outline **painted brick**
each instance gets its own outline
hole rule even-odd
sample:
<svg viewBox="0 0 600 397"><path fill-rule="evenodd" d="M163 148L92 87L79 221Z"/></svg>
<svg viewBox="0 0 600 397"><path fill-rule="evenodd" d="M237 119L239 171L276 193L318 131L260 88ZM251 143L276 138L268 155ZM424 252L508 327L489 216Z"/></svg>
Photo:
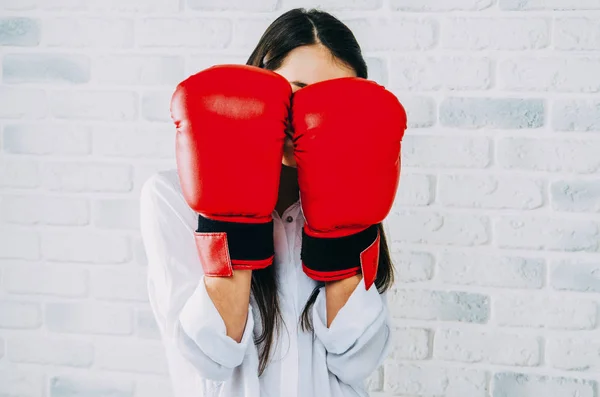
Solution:
<svg viewBox="0 0 600 397"><path fill-rule="evenodd" d="M46 304L45 311L45 325L50 332L64 333L91 334L128 335L133 332L133 317L131 309L127 307L97 303L73 303L51 302Z"/></svg>
<svg viewBox="0 0 600 397"><path fill-rule="evenodd" d="M179 0L129 0L125 1L117 0L105 0L100 2L93 0L3 0L0 5L10 9L41 9L49 11L82 11L105 12L161 12L179 11Z"/></svg>
<svg viewBox="0 0 600 397"><path fill-rule="evenodd" d="M395 281L402 283L409 283L429 280L433 277L435 264L435 258L430 253L422 252L411 252L399 251L392 246L392 250L391 254L395 269L397 270L395 274Z"/></svg>
<svg viewBox="0 0 600 397"><path fill-rule="evenodd" d="M408 95L404 92L400 92L396 90L392 90L396 95L404 107L407 114L407 122L409 128L425 128L433 126L437 120L437 106L435 101L433 98L420 96Z"/></svg>
<svg viewBox="0 0 600 397"><path fill-rule="evenodd" d="M420 360L427 359L430 355L429 347L430 335L430 331L427 329L415 328L398 328L393 330L392 335L393 341L392 345L393 347L388 357L389 360Z"/></svg>
<svg viewBox="0 0 600 397"><path fill-rule="evenodd" d="M492 309L496 323L501 326L542 328L572 330L594 329L597 321L597 306L595 302L587 299L579 298L573 298L557 295L552 295L512 294L514 295L499 296L495 297Z"/></svg>
<svg viewBox="0 0 600 397"><path fill-rule="evenodd" d="M554 30L554 48L562 50L600 50L600 19L587 18L583 17L575 18L560 18L555 21Z"/></svg>
<svg viewBox="0 0 600 397"><path fill-rule="evenodd" d="M221 18L154 18L143 18L137 26L136 35L137 44L143 47L190 47L206 49L222 49L229 45L232 37L232 23L229 19ZM164 32L170 32L165 35Z"/></svg>
<svg viewBox="0 0 600 397"><path fill-rule="evenodd" d="M395 201L393 205L397 207L412 206L428 206L433 200L435 182L433 176L418 174L408 174L404 173L401 177Z"/></svg>
<svg viewBox="0 0 600 397"><path fill-rule="evenodd" d="M512 169L559 172L566 172L586 174L600 171L600 156L596 156L600 151L600 140L578 140L521 138L504 138L499 140L497 147L498 164L505 168Z"/></svg>
<svg viewBox="0 0 600 397"><path fill-rule="evenodd" d="M56 118L63 119L99 120L112 121L132 121L137 118L138 98L137 94L132 92L118 91L56 91L51 94L50 101L50 106L51 112Z"/></svg>
<svg viewBox="0 0 600 397"><path fill-rule="evenodd" d="M393 395L422 396L440 396L457 397L461 396L478 397L487 397L487 377L485 371L470 369L435 366L421 366L391 363L384 366L385 378L384 391Z"/></svg>
<svg viewBox="0 0 600 397"><path fill-rule="evenodd" d="M122 55L104 55L95 60L93 69L96 82L103 83L125 85L166 85L173 86L180 82L185 77L184 68L184 60L181 56L139 55L133 55L126 54Z"/></svg>
<svg viewBox="0 0 600 397"><path fill-rule="evenodd" d="M380 366L368 377L364 383L365 387L368 392L380 392L383 387L383 368L384 367ZM374 394L369 394L372 395Z"/></svg>
<svg viewBox="0 0 600 397"><path fill-rule="evenodd" d="M139 380L136 384L134 397L173 397L173 392L170 381L167 379L154 379L157 378L153 376L152 379L147 379Z"/></svg>
<svg viewBox="0 0 600 397"><path fill-rule="evenodd" d="M0 328L19 329L32 329L39 328L42 323L42 313L39 304L34 303L13 301L3 299L0 303Z"/></svg>
<svg viewBox="0 0 600 397"><path fill-rule="evenodd" d="M512 59L501 62L498 67L498 74L499 86L505 89L517 91L546 91L569 92L600 92L600 77L595 73L600 67L600 59L567 57L561 58L551 57L553 58L544 57L542 58L524 58Z"/></svg>
<svg viewBox="0 0 600 397"><path fill-rule="evenodd" d="M498 246L502 248L511 248L571 252L580 251L597 252L600 248L600 223L584 220L576 220L541 217L508 216L500 218L495 224L494 233Z"/></svg>
<svg viewBox="0 0 600 397"><path fill-rule="evenodd" d="M414 290L404 289L390 291L388 297L390 304L389 308L392 316L399 318L461 322L474 323L487 323L489 316L489 297L481 294L452 291L442 291Z"/></svg>
<svg viewBox="0 0 600 397"><path fill-rule="evenodd" d="M393 10L406 11L442 12L463 10L468 11L474 11L487 9L494 4L494 0L452 0L441 2L434 0L391 0L391 6Z"/></svg>
<svg viewBox="0 0 600 397"><path fill-rule="evenodd" d="M540 340L536 337L508 333L468 330L445 329L436 331L434 342L434 359L474 363L486 363L515 366L536 366L540 364L541 356Z"/></svg>
<svg viewBox="0 0 600 397"><path fill-rule="evenodd" d="M544 203L542 184L540 180L515 176L501 176L497 177L491 176L453 175L440 175L438 186L438 200L442 205L451 207L476 208L519 209L527 210L541 207Z"/></svg>
<svg viewBox="0 0 600 397"><path fill-rule="evenodd" d="M41 119L47 116L48 111L47 98L46 94L43 90L32 88L20 88L5 86L0 86L0 118L27 119Z"/></svg>
<svg viewBox="0 0 600 397"><path fill-rule="evenodd" d="M167 364L163 346L157 341L118 341L103 341L96 344L95 364L99 369L115 371L125 371L167 375Z"/></svg>
<svg viewBox="0 0 600 397"><path fill-rule="evenodd" d="M139 200L123 199L105 199L101 200L96 200L93 207L94 219L94 223L96 227L104 229L131 229L135 230L139 229L140 220L139 217Z"/></svg>
<svg viewBox="0 0 600 397"><path fill-rule="evenodd" d="M516 288L534 289L543 287L545 272L544 260L537 258L485 255L445 252L440 258L437 270L438 276L443 283L462 285L473 285L489 287Z"/></svg>
<svg viewBox="0 0 600 397"><path fill-rule="evenodd" d="M559 180L551 184L550 191L553 209L558 211L581 212L600 212L600 186L597 181L575 180Z"/></svg>
<svg viewBox="0 0 600 397"><path fill-rule="evenodd" d="M128 164L106 163L57 162L56 162L45 164L43 171L43 184L48 190L66 192L129 192L132 188L132 169Z"/></svg>
<svg viewBox="0 0 600 397"><path fill-rule="evenodd" d="M170 104L173 92L171 91L153 91L145 92L142 97L141 114L144 119L149 121L172 122L170 111Z"/></svg>
<svg viewBox="0 0 600 397"><path fill-rule="evenodd" d="M364 57L367 64L368 72L368 77L369 79L377 82L382 85L387 87L388 83L388 79L387 60L377 57Z"/></svg>
<svg viewBox="0 0 600 397"><path fill-rule="evenodd" d="M48 232L44 232L42 237L41 244L43 257L51 261L76 262L89 263L100 263L104 264L109 263L123 263L129 260L131 256L130 249L130 242L127 236L87 231L79 230L81 231L64 232L60 231Z"/></svg>
<svg viewBox="0 0 600 397"><path fill-rule="evenodd" d="M49 379L49 397L63 397L86 396L100 396L123 397L134 397L134 383L129 380L122 380L85 377L76 377L72 375L61 375L59 376L54 376Z"/></svg>
<svg viewBox="0 0 600 397"><path fill-rule="evenodd" d="M441 124L448 127L471 128L523 129L528 128L537 128L544 125L544 114L545 110L544 101L540 99L506 98L468 98L450 97L443 100L440 105L439 116Z"/></svg>
<svg viewBox="0 0 600 397"><path fill-rule="evenodd" d="M66 54L7 54L2 58L3 81L10 83L35 83L80 84L89 82L90 78L90 58L84 55Z"/></svg>
<svg viewBox="0 0 600 397"><path fill-rule="evenodd" d="M594 0L499 0L500 9L505 10L540 10L544 9L555 10L591 10L600 9L600 4Z"/></svg>
<svg viewBox="0 0 600 397"><path fill-rule="evenodd" d="M552 338L548 341L547 350L548 361L553 368L566 370L587 371L598 371L600 368L600 356L598 353L600 350L600 340L581 337L575 338Z"/></svg>
<svg viewBox="0 0 600 397"><path fill-rule="evenodd" d="M0 0L0 8L6 10L16 11L27 10L31 10L35 8L38 0Z"/></svg>
<svg viewBox="0 0 600 397"><path fill-rule="evenodd" d="M243 49L251 52L257 45L261 37L273 20L269 18L255 18L251 19L243 18L235 21L233 29L233 38L230 47L239 50Z"/></svg>
<svg viewBox="0 0 600 397"><path fill-rule="evenodd" d="M40 21L36 19L20 17L0 17L0 45L5 46L26 46L24 47L37 46L40 42L40 38L41 32Z"/></svg>
<svg viewBox="0 0 600 397"><path fill-rule="evenodd" d="M36 0L26 0L22 1L12 0L0 0L0 9L5 10L29 10L34 8L36 4L35 5Z"/></svg>
<svg viewBox="0 0 600 397"><path fill-rule="evenodd" d="M102 12L134 12L139 13L162 12L177 12L180 8L180 0L129 0L125 1L119 0L104 0L100 2L93 0L85 0L86 10ZM58 0L60 4L63 0Z"/></svg>
<svg viewBox="0 0 600 397"><path fill-rule="evenodd" d="M44 378L43 374L25 370L18 370L11 368L0 370L0 385L2 385L0 392L2 397L41 397L45 396L44 391Z"/></svg>
<svg viewBox="0 0 600 397"><path fill-rule="evenodd" d="M17 228L2 226L0 229L0 240L3 244L0 244L0 258L26 259L31 260L35 260L40 258L40 239L37 232L34 230L26 230L21 228Z"/></svg>
<svg viewBox="0 0 600 397"><path fill-rule="evenodd" d="M310 4L310 7L316 7L320 9L324 9L333 11L352 10L372 10L380 8L382 4L383 0L354 0L350 1L342 0L319 0ZM306 2L302 0L282 0L282 9L288 9L302 7L308 7Z"/></svg>
<svg viewBox="0 0 600 397"><path fill-rule="evenodd" d="M9 124L4 127L3 136L4 150L9 153L20 154L53 155L85 155L91 153L91 137L90 128L83 126L53 124L45 124L43 127L38 124Z"/></svg>
<svg viewBox="0 0 600 397"><path fill-rule="evenodd" d="M65 47L88 48L111 49L123 49L132 48L134 43L134 23L133 19L114 17L94 17L78 16L76 17L57 17L45 19L43 24L44 38L44 44L50 47Z"/></svg>
<svg viewBox="0 0 600 397"><path fill-rule="evenodd" d="M2 200L2 205L0 208L0 217L4 222L27 225L43 224L54 225L64 225L81 226L89 224L90 214L89 204L86 199L59 197L43 195L13 195L5 194Z"/></svg>
<svg viewBox="0 0 600 397"><path fill-rule="evenodd" d="M436 20L429 18L412 19L394 17L390 18L348 19L344 21L351 30L358 41L363 50L371 51L392 50L421 50L430 49L436 45L439 35L439 27Z"/></svg>
<svg viewBox="0 0 600 397"><path fill-rule="evenodd" d="M405 135L402 145L402 166L417 167L467 168L485 168L491 163L491 152L489 139L481 137L441 136Z"/></svg>
<svg viewBox="0 0 600 397"><path fill-rule="evenodd" d="M243 55L223 53L221 52L214 52L208 54L204 53L200 54L192 55L186 63L186 75L191 75L215 65L226 64L246 64L249 56L245 54Z"/></svg>
<svg viewBox="0 0 600 397"><path fill-rule="evenodd" d="M596 100L555 100L552 112L552 125L555 130L562 131L600 131L600 101Z"/></svg>
<svg viewBox="0 0 600 397"><path fill-rule="evenodd" d="M391 62L390 85L401 90L438 90L442 89L453 90L484 90L490 88L492 81L491 60L486 58L460 57L456 56L428 57L405 56L392 58Z"/></svg>
<svg viewBox="0 0 600 397"><path fill-rule="evenodd" d="M71 340L33 336L22 336L8 339L8 357L11 362L20 363L26 363L46 365L55 365L77 367L90 367L94 359L94 350L91 342L72 339Z"/></svg>
<svg viewBox="0 0 600 397"><path fill-rule="evenodd" d="M37 188L41 183L39 167L37 162L18 160L7 159L5 160L0 159L0 187L9 187L25 189Z"/></svg>
<svg viewBox="0 0 600 397"><path fill-rule="evenodd" d="M4 276L4 286L7 292L18 294L35 294L50 295L66 297L83 297L87 294L88 286L88 276L86 270L63 266L33 265L29 265L19 264L5 269Z"/></svg>
<svg viewBox="0 0 600 397"><path fill-rule="evenodd" d="M245 0L222 0L217 2L213 0L187 0L186 4L190 9L199 10L239 11L258 12L268 12L277 10L278 0L268 0L254 1L250 2Z"/></svg>
<svg viewBox="0 0 600 397"><path fill-rule="evenodd" d="M507 372L499 372L494 375L492 382L492 397L528 397L533 396L556 397L574 396L581 397L595 397L595 382L586 380L560 377L553 377Z"/></svg>
<svg viewBox="0 0 600 397"><path fill-rule="evenodd" d="M390 214L389 219L389 225L390 233L394 236L394 240L413 243L467 246L482 245L488 243L490 239L489 221L486 217L461 214L447 214L417 211L411 212L403 211Z"/></svg>
<svg viewBox="0 0 600 397"><path fill-rule="evenodd" d="M547 19L530 17L526 18L516 18L488 17L462 18L448 18L442 26L443 33L441 43L443 48L467 50L529 50L545 48L550 44L550 23Z"/></svg>
<svg viewBox="0 0 600 397"><path fill-rule="evenodd" d="M104 269L92 270L91 275L91 284L92 296L99 299L114 300L137 301L148 301L147 273L146 269L137 266L115 269L108 268Z"/></svg>
<svg viewBox="0 0 600 397"><path fill-rule="evenodd" d="M94 153L108 157L145 158L164 158L175 159L175 129L171 122L158 126L150 125L146 125L133 128L124 126L110 126L112 127L99 126L93 128L93 149Z"/></svg>
<svg viewBox="0 0 600 397"><path fill-rule="evenodd" d="M600 261L586 260L574 260L559 260L554 263L550 275L550 282L553 288L559 290L566 290L595 293L600 292Z"/></svg>

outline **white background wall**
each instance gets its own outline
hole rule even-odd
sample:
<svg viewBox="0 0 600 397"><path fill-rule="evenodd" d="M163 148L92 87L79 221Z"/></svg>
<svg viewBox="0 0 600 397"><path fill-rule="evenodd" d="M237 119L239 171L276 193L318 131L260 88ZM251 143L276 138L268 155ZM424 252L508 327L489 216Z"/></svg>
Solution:
<svg viewBox="0 0 600 397"><path fill-rule="evenodd" d="M94 396L131 397L169 397L169 387L161 344L146 300L145 259L138 232L138 194L143 181L156 170L173 167L173 131L167 106L175 84L189 74L217 62L244 62L269 22L291 7L320 5L343 19L354 31L368 59L371 77L395 91L408 109L410 127L403 145L403 176L395 209L387 222L400 280L390 297L390 309L397 325L395 346L386 364L371 378L370 386L376 396L483 397L600 397L600 359L600 67L600 0L324 0L320 2L279 0L0 0L0 120L1 134L0 189L0 396L41 397Z"/></svg>

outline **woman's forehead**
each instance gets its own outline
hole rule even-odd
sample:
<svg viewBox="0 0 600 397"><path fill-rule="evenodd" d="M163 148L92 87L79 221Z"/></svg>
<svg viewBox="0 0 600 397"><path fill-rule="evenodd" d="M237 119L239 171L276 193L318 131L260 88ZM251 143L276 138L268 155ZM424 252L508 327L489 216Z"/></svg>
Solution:
<svg viewBox="0 0 600 397"><path fill-rule="evenodd" d="M321 45L311 45L298 47L290 52L284 60L281 67L274 71L280 74L291 82L305 84L310 84L325 80L342 77L350 77L355 76L355 72L350 68L334 58L327 48Z"/></svg>

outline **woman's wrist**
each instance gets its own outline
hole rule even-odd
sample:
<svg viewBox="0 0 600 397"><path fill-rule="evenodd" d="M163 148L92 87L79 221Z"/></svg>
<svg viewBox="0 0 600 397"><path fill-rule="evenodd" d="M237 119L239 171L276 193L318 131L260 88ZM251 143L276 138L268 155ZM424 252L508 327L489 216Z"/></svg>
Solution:
<svg viewBox="0 0 600 397"><path fill-rule="evenodd" d="M329 327L341 309L346 303L362 279L362 274L359 274L345 279L325 283L327 316L327 327Z"/></svg>
<svg viewBox="0 0 600 397"><path fill-rule="evenodd" d="M252 270L234 270L232 277L211 277L205 276L204 281L207 292L220 315L225 323L227 335L238 342L240 342L244 331L247 319L252 275Z"/></svg>

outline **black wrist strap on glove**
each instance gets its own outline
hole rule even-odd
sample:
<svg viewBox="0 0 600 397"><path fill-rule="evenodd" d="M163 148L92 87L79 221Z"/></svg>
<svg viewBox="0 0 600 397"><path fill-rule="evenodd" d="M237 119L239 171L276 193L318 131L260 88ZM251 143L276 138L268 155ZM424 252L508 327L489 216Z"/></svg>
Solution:
<svg viewBox="0 0 600 397"><path fill-rule="evenodd" d="M201 234L216 233L225 233L227 236L227 243L230 257L232 261L258 261L273 257L274 253L273 221L265 223L249 223L229 222L209 219L199 214L198 221L198 228L196 232Z"/></svg>
<svg viewBox="0 0 600 397"><path fill-rule="evenodd" d="M378 225L373 225L361 232L348 236L336 238L323 238L313 237L307 234L303 229L301 257L304 266L314 273L342 273L346 270L358 268L360 273L361 265L361 253L375 242L378 236Z"/></svg>

